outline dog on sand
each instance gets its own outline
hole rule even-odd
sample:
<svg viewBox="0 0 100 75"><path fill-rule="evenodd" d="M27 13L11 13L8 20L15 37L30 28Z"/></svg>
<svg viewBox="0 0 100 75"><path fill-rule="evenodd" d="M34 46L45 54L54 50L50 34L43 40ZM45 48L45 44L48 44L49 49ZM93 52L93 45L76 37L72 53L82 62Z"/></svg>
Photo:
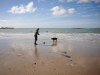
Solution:
<svg viewBox="0 0 100 75"><path fill-rule="evenodd" d="M50 38L54 41L52 42L56 41L56 43L58 38L54 37L55 38Z"/></svg>

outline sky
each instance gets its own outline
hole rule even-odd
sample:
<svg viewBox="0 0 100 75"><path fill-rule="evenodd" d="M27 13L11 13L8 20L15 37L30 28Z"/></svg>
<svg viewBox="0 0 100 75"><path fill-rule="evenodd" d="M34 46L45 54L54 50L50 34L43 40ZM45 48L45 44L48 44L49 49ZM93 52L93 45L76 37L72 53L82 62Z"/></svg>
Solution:
<svg viewBox="0 0 100 75"><path fill-rule="evenodd" d="M100 0L0 0L0 27L6 27L23 28L100 28Z"/></svg>

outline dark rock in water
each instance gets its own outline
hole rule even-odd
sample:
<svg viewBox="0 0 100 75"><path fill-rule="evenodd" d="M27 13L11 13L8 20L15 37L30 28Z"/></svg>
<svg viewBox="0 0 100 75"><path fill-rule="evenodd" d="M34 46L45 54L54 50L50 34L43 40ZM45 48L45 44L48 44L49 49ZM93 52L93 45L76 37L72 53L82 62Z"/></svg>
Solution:
<svg viewBox="0 0 100 75"><path fill-rule="evenodd" d="M45 42L42 43L45 44Z"/></svg>

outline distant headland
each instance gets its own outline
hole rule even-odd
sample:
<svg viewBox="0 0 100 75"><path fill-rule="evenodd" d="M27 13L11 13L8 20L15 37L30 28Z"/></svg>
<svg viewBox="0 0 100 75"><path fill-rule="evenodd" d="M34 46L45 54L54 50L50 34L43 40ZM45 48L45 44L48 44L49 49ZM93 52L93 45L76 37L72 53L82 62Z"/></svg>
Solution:
<svg viewBox="0 0 100 75"><path fill-rule="evenodd" d="M0 29L15 29L12 27L1 27Z"/></svg>

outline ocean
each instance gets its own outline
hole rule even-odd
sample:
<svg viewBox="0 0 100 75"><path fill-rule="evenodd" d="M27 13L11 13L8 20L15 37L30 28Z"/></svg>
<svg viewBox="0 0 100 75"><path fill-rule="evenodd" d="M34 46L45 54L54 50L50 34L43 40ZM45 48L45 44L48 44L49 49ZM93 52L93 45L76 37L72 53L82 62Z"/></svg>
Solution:
<svg viewBox="0 0 100 75"><path fill-rule="evenodd" d="M52 37L56 37L60 40L70 40L85 41L96 42L100 42L100 28L40 28L39 32L40 34L38 37L38 39L43 40L43 39L46 40L47 39L48 40L52 38ZM13 29L0 29L0 39L29 39L32 40L30 39L34 40L34 36L36 29L37 28L17 28Z"/></svg>

